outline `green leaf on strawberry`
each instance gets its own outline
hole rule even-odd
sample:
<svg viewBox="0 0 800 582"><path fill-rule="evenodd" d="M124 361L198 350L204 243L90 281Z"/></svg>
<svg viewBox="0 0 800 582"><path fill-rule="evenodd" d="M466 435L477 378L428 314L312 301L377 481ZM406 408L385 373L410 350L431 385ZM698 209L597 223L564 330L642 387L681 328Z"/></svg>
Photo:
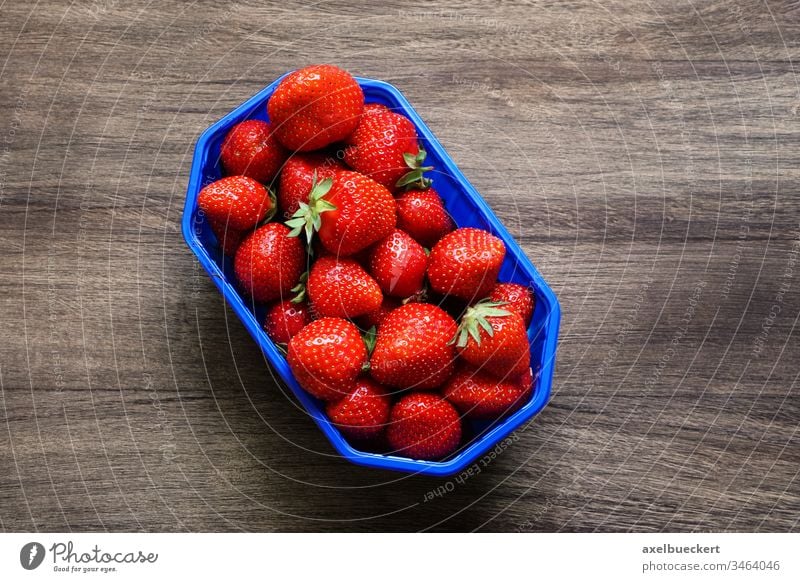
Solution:
<svg viewBox="0 0 800 582"><path fill-rule="evenodd" d="M307 293L306 289L306 285L308 278L308 270L301 275L301 276L299 281L297 285L293 287L290 291L296 295L290 300L291 303L296 304L302 303L306 299Z"/></svg>
<svg viewBox="0 0 800 582"><path fill-rule="evenodd" d="M377 327L372 325L366 332L363 337L368 354L371 355L374 349L376 341L377 333Z"/></svg>
<svg viewBox="0 0 800 582"><path fill-rule="evenodd" d="M477 345L481 345L481 329L483 329L490 337L494 335L494 330L486 317L503 317L511 315L511 311L499 308L508 302L497 302L486 299L484 299L467 309L462 318L456 336L454 336L450 343L454 343L460 348L466 347L469 337L475 341Z"/></svg>
<svg viewBox="0 0 800 582"><path fill-rule="evenodd" d="M424 177L423 173L434 169L433 166L423 166L427 153L421 146L417 155L415 155L407 152L403 154L403 158L406 164L411 170L399 179L396 183L396 187L400 188L404 187L422 189L426 189L430 187L432 183L431 179Z"/></svg>
<svg viewBox="0 0 800 582"><path fill-rule="evenodd" d="M335 210L336 206L324 199L332 187L333 181L330 177L318 182L316 171L314 171L312 186L308 203L300 202L299 208L285 224L292 229L289 234L290 237L297 237L304 232L307 244L310 252L314 232L319 231L321 224L321 214L328 211Z"/></svg>

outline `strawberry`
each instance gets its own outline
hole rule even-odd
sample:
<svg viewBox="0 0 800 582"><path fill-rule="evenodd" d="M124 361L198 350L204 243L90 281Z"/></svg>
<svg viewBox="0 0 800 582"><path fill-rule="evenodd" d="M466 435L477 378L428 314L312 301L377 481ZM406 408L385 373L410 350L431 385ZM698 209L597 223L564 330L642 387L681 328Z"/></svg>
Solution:
<svg viewBox="0 0 800 582"><path fill-rule="evenodd" d="M423 173L432 169L431 167L422 167L426 152L419 147L417 134L414 126L408 118L390 111L383 112L371 110L368 115L362 117L357 129L348 140L348 145L344 153L345 162L357 171L370 177L391 191L408 184L417 183L424 188L430 185L430 180L423 178Z"/></svg>
<svg viewBox="0 0 800 582"><path fill-rule="evenodd" d="M367 330L374 327L377 329L382 323L386 316L395 309L400 306L400 302L394 298L388 297L384 297L383 301L378 309L372 312L366 314L358 318L358 324L362 329Z"/></svg>
<svg viewBox="0 0 800 582"><path fill-rule="evenodd" d="M228 228L225 222L219 222L209 218L209 225L217 240L222 250L225 255L233 257L242 241L246 236L244 232L232 228Z"/></svg>
<svg viewBox="0 0 800 582"><path fill-rule="evenodd" d="M499 380L488 374L465 366L454 374L448 381L443 390L443 395L465 418L474 419L495 419L522 406L529 398L531 394L531 379L530 372L524 374L520 377L506 380Z"/></svg>
<svg viewBox="0 0 800 582"><path fill-rule="evenodd" d="M397 213L397 227L405 231L424 247L431 248L446 234L453 230L453 221L445 209L442 200L439 195L432 187L426 190L413 189L409 190L396 199Z"/></svg>
<svg viewBox="0 0 800 582"><path fill-rule="evenodd" d="M327 405L326 411L331 421L342 433L347 438L359 442L374 441L382 434L389 417L391 399L386 389L367 378L360 378L356 383L354 388L342 399Z"/></svg>
<svg viewBox="0 0 800 582"><path fill-rule="evenodd" d="M457 325L452 317L435 305L423 303L409 303L390 312L384 319L377 331L377 337L370 364L370 374L380 383L400 388L432 389L442 384L452 373L455 356L455 352L451 340L457 330Z"/></svg>
<svg viewBox="0 0 800 582"><path fill-rule="evenodd" d="M247 293L251 295L254 301L267 302L286 296L299 281L306 264L306 254L300 241L296 238L289 237L289 228L279 223L268 223L255 231L240 245L234 260L234 268L237 280Z"/></svg>
<svg viewBox="0 0 800 582"><path fill-rule="evenodd" d="M505 303L504 309L518 313L522 317L525 328L530 324L535 305L535 298L530 287L512 283L497 283L487 298L492 302Z"/></svg>
<svg viewBox="0 0 800 582"><path fill-rule="evenodd" d="M314 172L320 181L326 178L333 178L338 171L345 168L336 158L315 152L307 154L295 154L286 161L280 175L277 195L279 208L284 219L289 219L299 208L301 202L308 203L310 193L314 184Z"/></svg>
<svg viewBox="0 0 800 582"><path fill-rule="evenodd" d="M244 176L229 176L216 181L204 187L198 195L198 205L209 220L230 229L243 231L251 228L264 219L270 219L275 211L275 199L271 192L262 185L251 178Z"/></svg>
<svg viewBox="0 0 800 582"><path fill-rule="evenodd" d="M530 348L524 323L519 314L502 308L503 304L483 300L468 308L462 318L456 339L456 346L462 359L480 370L488 372L501 379L519 377L530 369Z"/></svg>
<svg viewBox="0 0 800 582"><path fill-rule="evenodd" d="M447 234L433 247L429 258L428 277L432 288L442 294L452 295L471 302L475 297L485 297L494 286L505 256L505 246L501 240L484 230L473 228L460 228Z"/></svg>
<svg viewBox="0 0 800 582"><path fill-rule="evenodd" d="M300 208L286 224L292 228L292 236L298 236L304 231L308 241L312 241L313 231L318 231L320 241L327 251L338 256L351 256L390 234L394 228L396 220L395 204L391 193L375 181L356 172L343 170L338 172L333 180L327 178L315 184L310 195L308 204L301 203Z"/></svg>
<svg viewBox="0 0 800 582"><path fill-rule="evenodd" d="M276 343L288 344L292 337L312 321L311 314L305 301L284 300L272 304L268 309L265 317L264 328L271 339Z"/></svg>
<svg viewBox="0 0 800 582"><path fill-rule="evenodd" d="M287 157L288 153L272 135L272 131L269 124L263 121L254 119L244 121L234 126L227 134L221 146L220 155L223 167L228 175L242 175L247 176L259 182L268 183L276 176Z"/></svg>
<svg viewBox="0 0 800 582"><path fill-rule="evenodd" d="M395 228L391 234L374 245L369 258L369 270L380 286L381 290L388 295L402 298L411 296L421 291L427 266L427 256L422 246L406 233Z"/></svg>
<svg viewBox="0 0 800 582"><path fill-rule="evenodd" d="M367 350L359 331L353 324L343 319L324 317L310 323L291 339L288 346L287 360L298 383L313 396L322 400L331 401L340 399L353 390L356 380L367 361Z"/></svg>
<svg viewBox="0 0 800 582"><path fill-rule="evenodd" d="M394 453L404 455L415 459L430 460L440 459L455 451L460 442L462 432L459 414L452 405L438 395L429 393L411 393L401 398L391 410L387 432L387 440Z"/></svg>
<svg viewBox="0 0 800 582"><path fill-rule="evenodd" d="M294 151L307 151L316 150L346 138L357 128L364 105L364 94L356 81L348 72L331 65L314 65L290 73L281 81L268 102L268 112L276 137L287 148Z"/></svg>
<svg viewBox="0 0 800 582"><path fill-rule="evenodd" d="M383 298L380 288L373 278L353 259L323 256L316 261L311 268L306 285L308 296L317 313L324 317L352 318L376 311L380 306Z"/></svg>

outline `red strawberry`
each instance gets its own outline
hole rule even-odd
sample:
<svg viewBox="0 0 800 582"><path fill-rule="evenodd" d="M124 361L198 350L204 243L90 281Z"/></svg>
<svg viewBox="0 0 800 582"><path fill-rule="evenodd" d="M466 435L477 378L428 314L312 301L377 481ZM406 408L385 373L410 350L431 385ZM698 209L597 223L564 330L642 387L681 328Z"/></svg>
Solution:
<svg viewBox="0 0 800 582"><path fill-rule="evenodd" d="M380 306L383 298L380 288L373 278L353 259L323 256L314 263L309 274L307 285L308 296L317 313L324 317L333 317L352 318L376 311Z"/></svg>
<svg viewBox="0 0 800 582"><path fill-rule="evenodd" d="M389 313L400 306L400 302L390 297L384 297L380 307L375 311L366 314L358 318L358 323L361 328L365 330L368 330L373 327L378 328Z"/></svg>
<svg viewBox="0 0 800 582"><path fill-rule="evenodd" d="M457 330L457 325L452 317L435 305L423 303L410 303L394 310L387 315L379 327L370 365L370 374L380 383L401 388L433 389L442 384L452 373L455 356L454 346L450 343Z"/></svg>
<svg viewBox="0 0 800 582"><path fill-rule="evenodd" d="M349 166L373 179L392 191L402 186L418 182L423 187L430 186L430 181L421 176L432 167L421 167L425 157L425 151L419 148L416 130L409 119L392 111L378 112L373 110L367 115L363 116L358 127L348 140L349 147L344 150L345 161Z"/></svg>
<svg viewBox="0 0 800 582"><path fill-rule="evenodd" d="M244 232L227 227L223 221L222 223L209 219L210 227L223 251L226 256L234 256L238 248L242 241L246 236Z"/></svg>
<svg viewBox="0 0 800 582"><path fill-rule="evenodd" d="M406 233L396 228L390 235L377 243L372 248L369 260L369 270L380 286L382 291L388 295L404 298L416 294L422 289L427 265L427 256L422 246Z"/></svg>
<svg viewBox="0 0 800 582"><path fill-rule="evenodd" d="M275 200L270 191L262 185L251 178L244 176L229 176L216 181L204 187L200 192L198 198L198 205L205 215L212 221L231 229L243 231L253 227L262 220L271 218L275 211Z"/></svg>
<svg viewBox="0 0 800 582"><path fill-rule="evenodd" d="M438 395L427 393L411 393L401 398L391 410L387 432L387 439L394 453L404 455L415 459L432 460L440 459L455 451L460 442L462 433L460 417L452 405Z"/></svg>
<svg viewBox="0 0 800 582"><path fill-rule="evenodd" d="M446 234L453 230L453 221L445 209L442 200L439 195L432 187L426 190L413 189L406 192L396 199L397 211L397 226L408 233L424 247L431 248Z"/></svg>
<svg viewBox="0 0 800 582"><path fill-rule="evenodd" d="M292 300L285 300L274 303L267 311L264 323L264 329L272 340L277 343L288 344L292 337L296 334L312 321L311 315L306 301L295 302Z"/></svg>
<svg viewBox="0 0 800 582"><path fill-rule="evenodd" d="M522 285L511 283L497 283L487 298L493 302L504 303L503 308L517 313L521 316L526 327L530 324L535 305L535 298L530 288Z"/></svg>
<svg viewBox="0 0 800 582"><path fill-rule="evenodd" d="M311 153L307 154L295 154L286 161L281 172L277 196L278 204L284 219L289 219L299 208L301 202L308 203L310 193L312 189L315 171L319 182L326 178L333 178L338 171L345 168L336 158L319 153Z"/></svg>
<svg viewBox="0 0 800 582"><path fill-rule="evenodd" d="M320 241L328 252L340 256L352 255L385 237L394 229L396 220L395 203L391 193L379 184L367 177L353 171L339 171L333 180L325 179L314 186L308 204L301 204L300 208L286 224L292 228L292 235L297 236L305 230L307 240L311 240L314 231L318 230Z"/></svg>
<svg viewBox="0 0 800 582"><path fill-rule="evenodd" d="M443 395L465 418L474 419L495 419L522 406L529 398L531 394L531 377L529 372L520 377L507 380L499 380L492 376L469 367L463 367L449 379L443 390Z"/></svg>
<svg viewBox="0 0 800 582"><path fill-rule="evenodd" d="M373 441L381 435L389 418L391 399L387 391L382 387L367 378L360 378L356 383L354 388L342 399L328 405L326 411L332 423L336 425L344 436L355 441Z"/></svg>
<svg viewBox="0 0 800 582"><path fill-rule="evenodd" d="M530 348L524 323L519 314L503 309L502 305L484 299L468 309L463 316L460 324L456 344L461 358L478 369L488 372L501 379L518 377L530 370Z"/></svg>
<svg viewBox="0 0 800 582"><path fill-rule="evenodd" d="M353 390L356 380L367 361L367 351L363 340L356 326L341 318L322 318L309 324L290 340L288 347L287 360L298 383L313 396L322 400L331 401L342 398Z"/></svg>
<svg viewBox="0 0 800 582"><path fill-rule="evenodd" d="M453 295L468 301L488 295L495 284L506 252L505 246L501 240L484 230L473 228L459 228L443 237L433 248L429 258L428 277L432 288L439 293Z"/></svg>
<svg viewBox="0 0 800 582"><path fill-rule="evenodd" d="M332 65L314 65L295 71L284 78L275 90L268 103L268 112L276 136L285 147L297 151L309 151L319 149L349 136L357 128L364 105L364 97L361 88L349 73Z"/></svg>
<svg viewBox="0 0 800 582"><path fill-rule="evenodd" d="M234 126L227 134L221 146L220 156L224 169L228 175L243 175L263 183L269 183L277 175L288 154L273 136L269 124L260 120L246 120Z"/></svg>
<svg viewBox="0 0 800 582"><path fill-rule="evenodd" d="M280 223L269 223L259 228L242 243L235 256L234 268L237 279L242 287L258 302L267 302L288 296L290 291L298 282L305 269L306 261L306 254L301 243L297 238L289 237L289 229Z"/></svg>
<svg viewBox="0 0 800 582"><path fill-rule="evenodd" d="M375 113L384 113L392 111L385 105L377 103L371 103L369 104L365 104L362 115L362 117L368 115Z"/></svg>

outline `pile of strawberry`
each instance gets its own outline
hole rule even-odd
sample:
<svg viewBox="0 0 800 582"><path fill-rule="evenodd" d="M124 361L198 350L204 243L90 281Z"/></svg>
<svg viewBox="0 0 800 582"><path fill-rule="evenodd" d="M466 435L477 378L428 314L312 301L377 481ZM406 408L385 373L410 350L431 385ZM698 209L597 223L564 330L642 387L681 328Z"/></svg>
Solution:
<svg viewBox="0 0 800 582"><path fill-rule="evenodd" d="M355 446L418 459L440 459L454 452L462 442L462 419L495 419L516 409L530 398L532 381L527 330L534 308L534 296L526 286L496 282L506 250L502 241L483 229L456 228L426 173L425 155L412 121L380 104L365 104L362 89L349 73L328 64L304 68L285 77L267 103L269 122L247 119L232 128L221 145L221 163L227 176L202 188L198 203L226 254L233 257L236 277L244 296L267 305L264 328L272 340L283 347L296 380L308 393L325 402L330 419Z"/></svg>

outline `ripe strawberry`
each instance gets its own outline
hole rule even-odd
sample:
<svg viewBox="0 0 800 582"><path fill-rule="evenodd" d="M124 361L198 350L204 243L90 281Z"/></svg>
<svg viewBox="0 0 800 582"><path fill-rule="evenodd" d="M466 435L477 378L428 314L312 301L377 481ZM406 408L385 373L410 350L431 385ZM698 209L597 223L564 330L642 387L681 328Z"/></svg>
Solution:
<svg viewBox="0 0 800 582"><path fill-rule="evenodd" d="M394 453L404 455L415 459L430 460L440 459L455 451L460 442L462 433L460 417L452 405L438 395L429 393L411 393L401 398L391 410L387 432L387 439Z"/></svg>
<svg viewBox="0 0 800 582"><path fill-rule="evenodd" d="M268 308L265 318L264 325L264 329L272 340L276 343L288 344L292 337L296 334L312 321L311 315L306 301L295 302L292 300L283 300L275 303Z"/></svg>
<svg viewBox="0 0 800 582"><path fill-rule="evenodd" d="M335 318L322 318L309 324L290 340L288 347L287 360L296 379L301 386L314 397L327 401L337 400L351 392L359 375L367 361L367 351L358 329L351 323L343 319Z"/></svg>
<svg viewBox="0 0 800 582"><path fill-rule="evenodd" d="M418 183L423 187L430 186L430 180L423 178L423 173L433 167L422 167L425 157L425 151L420 149L417 134L414 126L408 118L390 111L380 112L373 109L368 115L362 116L360 124L348 140L348 145L344 154L345 161L349 166L373 179L391 191L409 184Z"/></svg>
<svg viewBox="0 0 800 582"><path fill-rule="evenodd" d="M474 419L495 419L522 406L530 397L532 390L530 372L519 377L506 380L500 380L488 374L465 366L454 374L448 381L443 390L443 395L465 418Z"/></svg>
<svg viewBox="0 0 800 582"><path fill-rule="evenodd" d="M198 205L208 219L230 229L243 231L251 228L264 219L270 219L275 211L275 199L271 192L262 185L251 178L244 176L229 176L216 181L204 187L198 195Z"/></svg>
<svg viewBox="0 0 800 582"><path fill-rule="evenodd" d="M406 233L395 228L390 235L375 244L372 248L369 260L369 270L380 286L381 290L388 295L403 298L416 294L422 289L427 265L427 256L422 246Z"/></svg>
<svg viewBox="0 0 800 582"><path fill-rule="evenodd" d="M356 383L354 388L342 399L327 405L326 411L331 421L342 433L347 438L359 442L374 441L382 434L388 420L391 404L391 399L388 393L384 388L367 378L360 378Z"/></svg>
<svg viewBox="0 0 800 582"><path fill-rule="evenodd" d="M467 309L461 320L456 341L456 346L462 359L480 370L488 372L501 379L519 377L530 369L530 348L524 323L519 314L503 309L501 304L484 300Z"/></svg>
<svg viewBox="0 0 800 582"><path fill-rule="evenodd" d="M344 167L335 157L316 152L307 154L295 154L286 161L281 172L277 194L279 207L284 219L289 219L299 208L301 202L308 203L310 193L314 184L315 171L318 181L334 177L336 173Z"/></svg>
<svg viewBox="0 0 800 582"><path fill-rule="evenodd" d="M234 126L227 134L221 146L220 156L224 169L228 175L242 175L247 176L259 182L268 183L276 176L287 157L288 153L272 135L272 131L269 124L260 120L246 120Z"/></svg>
<svg viewBox="0 0 800 582"><path fill-rule="evenodd" d="M396 218L395 203L391 193L378 183L356 172L342 170L337 173L333 180L325 179L315 185L310 195L308 204L301 204L300 208L286 224L292 228L292 236L298 236L304 230L307 240L311 240L315 230L319 232L319 239L327 251L338 256L352 255L385 237L394 229Z"/></svg>
<svg viewBox="0 0 800 582"><path fill-rule="evenodd" d="M370 365L370 374L380 383L401 388L433 389L442 384L451 374L454 366L455 352L451 341L457 330L457 326L453 318L437 306L424 303L409 303L394 310L387 315L379 327Z"/></svg>
<svg viewBox="0 0 800 582"><path fill-rule="evenodd" d="M285 147L295 151L307 151L316 150L347 137L357 128L364 105L364 95L359 85L349 73L332 65L314 65L295 71L284 78L275 90L268 103L268 112L276 136Z"/></svg>
<svg viewBox="0 0 800 582"><path fill-rule="evenodd" d="M239 247L234 260L234 268L237 280L244 289L257 302L267 302L287 296L290 291L298 282L305 268L306 262L306 254L300 241L296 238L289 237L289 228L279 223L269 223L254 231Z"/></svg>
<svg viewBox="0 0 800 582"><path fill-rule="evenodd" d="M488 297L491 302L505 303L504 309L518 313L522 317L525 328L530 324L535 305L535 298L530 288L522 285L511 283L497 283Z"/></svg>
<svg viewBox="0 0 800 582"><path fill-rule="evenodd" d="M374 327L379 328L386 316L395 309L400 306L400 302L394 298L388 297L384 297L380 307L376 310L359 317L357 323L362 329L367 330Z"/></svg>
<svg viewBox="0 0 800 582"><path fill-rule="evenodd" d="M407 191L396 199L397 211L397 226L408 233L424 247L431 248L446 234L453 230L453 221L445 209L442 200L439 195L432 187L426 190L412 189Z"/></svg>
<svg viewBox="0 0 800 582"><path fill-rule="evenodd" d="M453 295L467 301L486 296L494 286L505 256L505 246L501 240L484 230L473 228L459 228L443 237L433 248L429 258L428 277L432 288L440 293Z"/></svg>
<svg viewBox="0 0 800 582"><path fill-rule="evenodd" d="M354 259L323 256L316 261L311 268L307 284L308 297L319 315L326 317L352 318L376 311L380 306L383 298L380 288L373 278Z"/></svg>
<svg viewBox="0 0 800 582"><path fill-rule="evenodd" d="M244 232L227 227L225 222L218 222L209 218L209 225L217 240L224 254L227 256L233 257L242 241L246 235Z"/></svg>

